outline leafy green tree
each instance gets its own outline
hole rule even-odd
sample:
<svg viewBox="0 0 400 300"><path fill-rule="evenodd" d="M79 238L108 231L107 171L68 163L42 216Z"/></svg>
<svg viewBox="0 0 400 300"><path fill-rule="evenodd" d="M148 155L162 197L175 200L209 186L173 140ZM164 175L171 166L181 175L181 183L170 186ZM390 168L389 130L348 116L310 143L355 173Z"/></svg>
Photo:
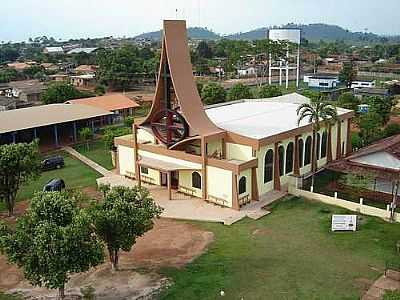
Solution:
<svg viewBox="0 0 400 300"><path fill-rule="evenodd" d="M28 79L33 79L39 75L36 74L43 74L45 73L45 69L42 66L38 65L32 65L32 66L24 70L23 73Z"/></svg>
<svg viewBox="0 0 400 300"><path fill-rule="evenodd" d="M106 92L106 86L105 86L101 84L97 84L95 88L95 92L97 96L101 96L105 94Z"/></svg>
<svg viewBox="0 0 400 300"><path fill-rule="evenodd" d="M225 102L226 98L226 92L222 85L212 82L203 86L201 93L201 97L204 103L208 105L210 105Z"/></svg>
<svg viewBox="0 0 400 300"><path fill-rule="evenodd" d="M342 82L349 88L351 87L352 83L356 78L357 74L357 71L354 66L354 64L351 60L351 62L344 63L339 75L339 80Z"/></svg>
<svg viewBox="0 0 400 300"><path fill-rule="evenodd" d="M86 143L87 150L89 150L89 139L90 141L93 137L93 132L90 128L86 127L79 129L79 135L80 139Z"/></svg>
<svg viewBox="0 0 400 300"><path fill-rule="evenodd" d="M204 58L209 59L213 57L212 49L206 41L201 41L198 45L196 50L200 58Z"/></svg>
<svg viewBox="0 0 400 300"><path fill-rule="evenodd" d="M7 83L11 81L16 80L18 77L18 73L15 69L9 68L3 68L5 69L0 69L0 83Z"/></svg>
<svg viewBox="0 0 400 300"><path fill-rule="evenodd" d="M8 215L12 217L14 209L17 193L21 185L37 177L40 173L40 156L37 140L29 144L24 143L0 145L0 198L5 204L8 210Z"/></svg>
<svg viewBox="0 0 400 300"><path fill-rule="evenodd" d="M125 117L124 121L124 125L129 128L133 128L132 127L134 123L134 117L132 116L127 116L129 117Z"/></svg>
<svg viewBox="0 0 400 300"><path fill-rule="evenodd" d="M260 88L258 92L258 96L261 98L270 98L275 97L282 96L282 92L279 87L271 85L264 85L264 86Z"/></svg>
<svg viewBox="0 0 400 300"><path fill-rule="evenodd" d="M114 138L117 137L127 135L132 133L132 127L107 127L104 131L104 133L102 139L105 145L106 149L113 150L115 146L114 143Z"/></svg>
<svg viewBox="0 0 400 300"><path fill-rule="evenodd" d="M383 136L386 137L394 136L395 135L400 134L400 124L396 123L391 123L386 126L383 131Z"/></svg>
<svg viewBox="0 0 400 300"><path fill-rule="evenodd" d="M383 123L386 124L389 120L393 105L394 104L391 98L382 97L376 96L372 96L374 97L369 97L367 98L367 102L369 106L369 110L370 112L374 112L380 114L382 117Z"/></svg>
<svg viewBox="0 0 400 300"><path fill-rule="evenodd" d="M72 273L85 272L104 261L104 250L101 242L92 234L89 219L77 205L77 199L66 193L54 192L41 192L35 194L25 215L18 219L15 232L4 225L0 225L0 249L8 258L10 262L14 263L23 270L25 278L34 286L44 286L51 289L58 289L60 299L64 299L65 295L64 288Z"/></svg>
<svg viewBox="0 0 400 300"><path fill-rule="evenodd" d="M250 89L250 87L245 85L241 83L236 83L228 92L228 100L232 101L233 100L248 99L252 99L253 97L253 95Z"/></svg>
<svg viewBox="0 0 400 300"><path fill-rule="evenodd" d="M360 138L361 136L363 142L363 146L364 146L368 145L382 137L382 133L381 129L384 124L384 121L382 115L376 112L371 111L366 114L361 115L358 122L358 125L360 129Z"/></svg>
<svg viewBox="0 0 400 300"><path fill-rule="evenodd" d="M144 72L144 61L140 56L140 50L136 47L131 45L127 45L117 49L107 50L100 50L97 55L97 62L99 67L96 73L97 77L100 82L108 85L114 88L128 88L137 78L141 76L140 74Z"/></svg>
<svg viewBox="0 0 400 300"><path fill-rule="evenodd" d="M326 102L324 102L322 96L311 99L311 103L304 103L300 105L297 109L298 123L298 127L303 120L307 120L309 124L312 123L313 131L313 136L312 140L313 144L313 151L312 155L313 157L312 161L313 163L312 168L312 172L315 173L317 169L316 148L316 133L321 129L321 123L326 125L333 124L337 119L337 109L333 106Z"/></svg>
<svg viewBox="0 0 400 300"><path fill-rule="evenodd" d="M81 98L90 97L94 95L86 93L80 91L73 86L67 83L63 82L55 82L50 85L47 90L42 93L41 97L41 101L45 104L59 103L63 103L69 100Z"/></svg>
<svg viewBox="0 0 400 300"><path fill-rule="evenodd" d="M135 188L119 187L114 187L108 190L103 188L105 194L104 201L97 203L93 203L89 210L89 214L91 217L94 230L96 234L106 245L113 270L118 270L119 251L130 251L135 243L137 238L145 234L148 230L152 229L154 222L154 218L158 217L161 213L161 208L157 206L151 197L147 189L136 186Z"/></svg>
<svg viewBox="0 0 400 300"><path fill-rule="evenodd" d="M358 110L358 106L360 103L358 98L353 95L354 94L350 92L346 92L346 93L341 94L338 99L338 106L343 108L356 111Z"/></svg>
<svg viewBox="0 0 400 300"><path fill-rule="evenodd" d="M351 138L352 148L355 149L359 149L363 147L363 141L359 134L360 133L352 133Z"/></svg>

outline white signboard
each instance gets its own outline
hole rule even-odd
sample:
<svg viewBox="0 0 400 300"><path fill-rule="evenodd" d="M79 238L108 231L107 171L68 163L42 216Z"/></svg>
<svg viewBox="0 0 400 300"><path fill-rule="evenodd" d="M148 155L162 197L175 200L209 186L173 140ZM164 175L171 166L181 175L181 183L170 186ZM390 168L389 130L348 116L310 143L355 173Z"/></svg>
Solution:
<svg viewBox="0 0 400 300"><path fill-rule="evenodd" d="M273 29L269 30L269 39L275 41L288 41L295 44L300 44L301 40L301 31L298 29Z"/></svg>
<svg viewBox="0 0 400 300"><path fill-rule="evenodd" d="M356 231L357 223L357 216L355 215L333 215L332 218L332 231Z"/></svg>

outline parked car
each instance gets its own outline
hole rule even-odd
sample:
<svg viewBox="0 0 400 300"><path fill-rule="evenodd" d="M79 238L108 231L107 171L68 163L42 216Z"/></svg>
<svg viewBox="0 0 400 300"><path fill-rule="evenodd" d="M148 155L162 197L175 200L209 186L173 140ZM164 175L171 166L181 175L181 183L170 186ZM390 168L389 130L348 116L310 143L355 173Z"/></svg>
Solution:
<svg viewBox="0 0 400 300"><path fill-rule="evenodd" d="M51 179L43 188L43 191L46 192L52 192L57 191L59 192L65 189L65 184L64 180L57 178L53 178L55 179Z"/></svg>
<svg viewBox="0 0 400 300"><path fill-rule="evenodd" d="M52 170L57 169L64 167L65 163L64 162L64 158L61 156L54 156L44 159L41 163L41 169L44 171Z"/></svg>

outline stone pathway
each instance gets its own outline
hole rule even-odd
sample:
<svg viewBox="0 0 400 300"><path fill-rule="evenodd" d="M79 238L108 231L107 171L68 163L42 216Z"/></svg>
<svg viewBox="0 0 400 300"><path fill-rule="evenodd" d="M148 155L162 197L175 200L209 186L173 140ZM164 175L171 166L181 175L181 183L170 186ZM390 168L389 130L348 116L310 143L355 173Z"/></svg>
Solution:
<svg viewBox="0 0 400 300"><path fill-rule="evenodd" d="M362 298L362 300L381 300L386 291L389 291L400 290L400 272L399 272L388 270L385 275L383 275L376 281L374 283L367 292Z"/></svg>
<svg viewBox="0 0 400 300"><path fill-rule="evenodd" d="M113 173L95 162L91 160L74 149L71 147L67 146L62 149L71 155L87 165L99 173L104 176L109 176Z"/></svg>

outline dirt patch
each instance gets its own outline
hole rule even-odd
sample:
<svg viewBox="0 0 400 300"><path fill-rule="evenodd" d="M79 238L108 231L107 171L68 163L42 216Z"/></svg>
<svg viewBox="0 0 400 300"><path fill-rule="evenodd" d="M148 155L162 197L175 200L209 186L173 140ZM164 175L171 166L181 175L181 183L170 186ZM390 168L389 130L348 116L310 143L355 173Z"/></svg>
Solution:
<svg viewBox="0 0 400 300"><path fill-rule="evenodd" d="M254 229L256 230L252 231L252 235L255 236L264 236L271 235L273 233L272 230L266 228L264 229Z"/></svg>
<svg viewBox="0 0 400 300"><path fill-rule="evenodd" d="M129 252L122 252L120 259L120 271L112 273L108 261L102 265L87 272L73 276L67 287L67 294L80 295L80 287L93 286L98 299L107 300L138 299L150 295L168 284L168 279L158 275L157 270L162 267L182 267L203 253L214 239L213 233L202 230L196 226L167 219L159 219L153 229L137 240L133 250ZM23 281L23 275L17 268L8 264L5 258L0 255L0 274L7 274L7 276L0 276L0 290L5 290L9 292L21 292L26 296L36 299L53 299L57 293L44 289L31 287L28 282Z"/></svg>
<svg viewBox="0 0 400 300"><path fill-rule="evenodd" d="M103 198L103 194L94 187L86 187L82 189L82 191L85 195L91 199L98 200L96 201L101 201Z"/></svg>
<svg viewBox="0 0 400 300"><path fill-rule="evenodd" d="M358 288L361 292L361 294L363 294L368 291L368 290L374 282L374 281L369 279L363 278L356 278L354 281L354 286Z"/></svg>
<svg viewBox="0 0 400 300"><path fill-rule="evenodd" d="M12 217L8 217L8 212L6 211L0 212L0 220L4 221L12 225L13 225L16 223L16 219L24 214L25 212L29 206L30 202L29 200L24 200L26 201L20 201L16 203L14 210L14 214Z"/></svg>

